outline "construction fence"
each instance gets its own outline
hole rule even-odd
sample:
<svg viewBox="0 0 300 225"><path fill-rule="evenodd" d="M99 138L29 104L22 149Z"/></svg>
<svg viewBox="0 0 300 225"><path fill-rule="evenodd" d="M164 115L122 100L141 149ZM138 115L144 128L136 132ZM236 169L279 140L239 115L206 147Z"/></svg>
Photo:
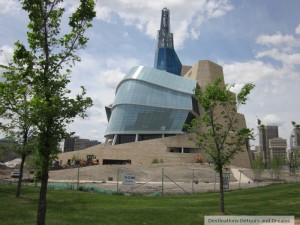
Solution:
<svg viewBox="0 0 300 225"><path fill-rule="evenodd" d="M157 165L103 165L51 171L49 181L49 189L67 189L108 194L149 195L188 194L203 192L210 192L219 191L219 177L211 165L202 165L198 164L192 165L174 165L161 163ZM223 178L225 190L241 189L267 185L272 183L295 182L300 182L300 171L291 172L287 170L281 170L277 171L271 170L265 170L257 171L250 169L231 168L224 171ZM26 183L30 185L40 186L38 183ZM16 182L11 179L5 182Z"/></svg>

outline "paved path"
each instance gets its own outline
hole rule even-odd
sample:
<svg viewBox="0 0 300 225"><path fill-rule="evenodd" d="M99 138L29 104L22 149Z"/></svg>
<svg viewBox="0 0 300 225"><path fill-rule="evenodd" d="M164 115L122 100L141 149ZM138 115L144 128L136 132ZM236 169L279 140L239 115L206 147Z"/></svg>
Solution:
<svg viewBox="0 0 300 225"><path fill-rule="evenodd" d="M237 182L244 183L249 183L250 180L250 183L253 183L253 180L248 177L242 172L241 173L239 168L231 168L231 171L233 175L237 181Z"/></svg>

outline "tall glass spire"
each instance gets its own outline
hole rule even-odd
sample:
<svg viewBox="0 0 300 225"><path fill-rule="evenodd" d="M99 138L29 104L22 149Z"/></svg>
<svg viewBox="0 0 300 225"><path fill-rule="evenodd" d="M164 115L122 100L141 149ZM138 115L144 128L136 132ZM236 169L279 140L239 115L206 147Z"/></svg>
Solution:
<svg viewBox="0 0 300 225"><path fill-rule="evenodd" d="M172 73L176 75L181 75L181 71L182 65L174 49L173 40L173 33L170 33L170 13L169 9L165 8L163 8L161 18L160 30L158 30L157 47L155 55L154 67L160 70L164 70L170 73Z"/></svg>

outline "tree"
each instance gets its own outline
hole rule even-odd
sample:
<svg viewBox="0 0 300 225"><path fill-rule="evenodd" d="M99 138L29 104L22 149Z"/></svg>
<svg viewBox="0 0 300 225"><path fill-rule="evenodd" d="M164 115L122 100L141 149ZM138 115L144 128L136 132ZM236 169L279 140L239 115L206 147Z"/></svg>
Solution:
<svg viewBox="0 0 300 225"><path fill-rule="evenodd" d="M58 151L58 144L63 138L67 136L66 126L73 121L76 116L85 117L85 110L92 105L92 100L84 95L86 95L85 87L81 87L83 91L74 98L70 96L71 91L67 89L70 78L71 68L81 58L75 53L86 46L88 39L85 35L86 30L92 26L91 22L96 14L94 10L95 4L93 0L80 0L80 4L68 19L69 31L63 30L67 32L62 34L61 21L65 11L61 4L62 0L21 0L23 10L28 11L29 19L28 30L27 35L28 47L19 42L15 43L16 47L15 54L16 59L22 62L23 68L30 68L29 73L25 73L21 78L23 82L30 86L32 91L32 98L29 103L30 113L29 123L37 127L37 136L38 174L41 184L38 207L37 220L38 225L45 224L46 208L46 199L49 167L52 161L57 157ZM17 70L16 73L23 72Z"/></svg>
<svg viewBox="0 0 300 225"><path fill-rule="evenodd" d="M27 156L33 152L34 147L34 143L33 139L34 135L34 126L30 122L29 118L31 117L30 112L30 100L32 97L31 87L22 79L23 76L30 73L31 66L25 66L22 60L18 60L17 54L16 50L12 60L8 66L0 65L0 67L6 70L3 74L4 81L0 83L0 110L3 121L0 128L9 138L17 142L17 146L10 147L10 150L15 151L21 155L20 175L18 179L18 183L16 193L16 197L20 197L24 166L25 161Z"/></svg>
<svg viewBox="0 0 300 225"><path fill-rule="evenodd" d="M271 168L275 176L275 179L279 180L280 178L280 173L283 168L284 162L284 160L279 156L275 156L271 159L270 164Z"/></svg>
<svg viewBox="0 0 300 225"><path fill-rule="evenodd" d="M229 91L230 86L224 85L220 79L216 79L213 83L207 85L203 92L199 89L195 89L195 96L201 108L200 116L193 120L185 126L190 134L190 138L196 145L205 150L205 152L214 164L214 169L218 172L220 181L220 212L225 214L224 203L223 176L223 168L228 165L238 152L242 151L249 139L254 137L251 129L239 127L239 116L237 110L240 106L245 104L250 91L254 88L254 85L250 83L245 85L241 90L237 96Z"/></svg>
<svg viewBox="0 0 300 225"><path fill-rule="evenodd" d="M261 177L261 175L265 169L265 164L264 166L263 158L261 156L257 156L252 162L252 168L255 178L257 182L260 181Z"/></svg>
<svg viewBox="0 0 300 225"><path fill-rule="evenodd" d="M300 124L298 124L294 121L291 122L294 128L296 129L300 129Z"/></svg>

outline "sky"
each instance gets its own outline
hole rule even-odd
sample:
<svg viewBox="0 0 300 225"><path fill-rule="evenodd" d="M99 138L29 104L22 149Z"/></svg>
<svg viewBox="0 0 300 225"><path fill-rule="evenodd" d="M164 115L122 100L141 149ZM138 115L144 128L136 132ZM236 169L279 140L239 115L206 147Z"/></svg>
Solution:
<svg viewBox="0 0 300 225"><path fill-rule="evenodd" d="M171 31L174 36L174 43L177 54L183 65L193 65L199 60L210 60L222 66L226 83L236 85L232 90L236 92L246 83L253 82L256 86L250 95L247 104L238 110L246 116L247 126L253 129L257 136L257 119L261 119L265 125L279 125L279 136L288 140L292 130L291 120L300 124L300 0L144 0L98 0L96 6L97 17L93 20L93 26L87 33L89 40L86 48L77 53L81 58L81 62L76 64L73 70L69 87L74 94L79 93L79 87L83 85L87 90L87 95L93 99L94 106L87 110L88 117L84 119L76 118L73 124L68 126L69 132L74 132L82 138L94 139L105 142L104 134L107 124L105 106L113 103L116 85L132 67L140 65L153 67L156 44L157 31L160 25L161 10L166 7L170 10L171 22ZM28 19L27 14L22 10L19 0L0 0L0 63L5 64L10 60L14 47L14 42L18 40L25 44ZM66 8L66 16L69 16L79 2L74 0L65 0L61 5Z"/></svg>

